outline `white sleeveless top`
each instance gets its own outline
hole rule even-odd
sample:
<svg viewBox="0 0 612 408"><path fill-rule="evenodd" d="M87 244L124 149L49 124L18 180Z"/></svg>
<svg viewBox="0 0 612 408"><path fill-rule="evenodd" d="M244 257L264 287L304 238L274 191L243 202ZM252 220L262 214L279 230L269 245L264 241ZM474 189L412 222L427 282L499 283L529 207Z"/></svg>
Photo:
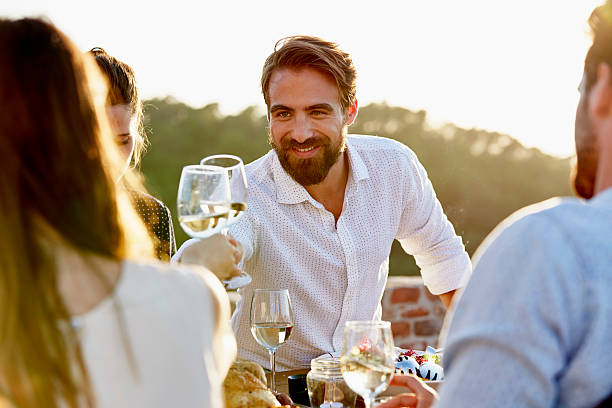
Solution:
<svg viewBox="0 0 612 408"><path fill-rule="evenodd" d="M83 353L94 390L98 407L223 407L222 382L236 353L236 344L226 319L220 317L227 326L227 335L213 340L215 321L212 287L221 283L210 272L200 269L158 264L139 264L125 261L123 265L122 275L115 289L114 296L110 296L89 312L72 319L79 329ZM125 340L129 341L136 373L132 368ZM125 322L123 331L120 319Z"/></svg>

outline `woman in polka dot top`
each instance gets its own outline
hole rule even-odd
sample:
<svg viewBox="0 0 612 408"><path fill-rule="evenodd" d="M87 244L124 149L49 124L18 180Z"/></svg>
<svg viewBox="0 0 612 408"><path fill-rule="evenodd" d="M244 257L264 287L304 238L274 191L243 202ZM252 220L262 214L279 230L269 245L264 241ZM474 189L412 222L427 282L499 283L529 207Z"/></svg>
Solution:
<svg viewBox="0 0 612 408"><path fill-rule="evenodd" d="M131 164L138 165L147 143L143 127L143 115L142 102L138 94L134 73L130 66L109 55L102 48L96 47L90 50L102 72L108 80L109 89L108 114L117 136L117 143L126 161L126 168ZM147 227L153 239L157 258L161 260L169 261L176 251L176 245L172 221L169 209L159 200L147 194L137 191L130 191L133 204Z"/></svg>

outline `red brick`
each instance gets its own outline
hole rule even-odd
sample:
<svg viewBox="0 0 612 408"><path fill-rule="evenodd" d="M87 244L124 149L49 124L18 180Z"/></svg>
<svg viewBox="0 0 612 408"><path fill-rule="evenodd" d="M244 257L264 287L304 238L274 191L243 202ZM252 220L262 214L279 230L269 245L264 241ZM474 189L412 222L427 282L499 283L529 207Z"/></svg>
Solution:
<svg viewBox="0 0 612 408"><path fill-rule="evenodd" d="M411 332L410 322L392 322L391 325L392 332L394 336L409 336Z"/></svg>
<svg viewBox="0 0 612 408"><path fill-rule="evenodd" d="M441 304L434 305L432 309L433 315L437 317L439 317L443 319L446 313L446 308L440 303Z"/></svg>
<svg viewBox="0 0 612 408"><path fill-rule="evenodd" d="M409 318L420 317L429 315L429 311L422 307L412 309L405 311L401 314L402 318Z"/></svg>
<svg viewBox="0 0 612 408"><path fill-rule="evenodd" d="M415 335L420 336L428 336L435 335L439 334L441 327L441 321L438 319L428 319L425 320L414 322L414 329Z"/></svg>
<svg viewBox="0 0 612 408"><path fill-rule="evenodd" d="M391 297L391 304L402 303L416 303L420 297L421 289L419 288L397 288L392 291Z"/></svg>
<svg viewBox="0 0 612 408"><path fill-rule="evenodd" d="M394 320L395 314L395 309L391 307L383 307L382 312L382 320L389 321L390 321Z"/></svg>
<svg viewBox="0 0 612 408"><path fill-rule="evenodd" d="M409 349L411 348L415 350L420 350L424 351L427 345L430 345L426 343L428 342L422 341L410 341L412 342L403 343L398 345L398 347L405 349Z"/></svg>

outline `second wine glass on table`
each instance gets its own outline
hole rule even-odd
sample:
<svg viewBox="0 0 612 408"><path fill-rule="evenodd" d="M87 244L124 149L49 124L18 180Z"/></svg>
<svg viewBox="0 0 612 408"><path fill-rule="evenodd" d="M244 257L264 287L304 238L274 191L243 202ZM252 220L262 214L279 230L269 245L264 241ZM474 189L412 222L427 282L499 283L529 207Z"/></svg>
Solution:
<svg viewBox="0 0 612 408"><path fill-rule="evenodd" d="M395 362L394 346L390 323L386 321L348 321L345 327L341 360L341 369L344 380L349 387L363 398L366 408L372 408L375 396L387 388L394 374Z"/></svg>
<svg viewBox="0 0 612 408"><path fill-rule="evenodd" d="M250 314L250 325L253 336L260 345L267 349L270 355L271 385L271 390L276 393L275 370L275 353L277 349L289 339L294 324L292 308L288 290L284 289L255 289L252 299Z"/></svg>
<svg viewBox="0 0 612 408"><path fill-rule="evenodd" d="M225 154L220 154L204 157L199 164L203 165L209 165L224 168L228 175L230 192L230 210L226 225L221 232L228 235L228 227L238 221L247 209L248 189L244 164L241 158L237 156ZM231 279L223 282L224 285L228 290L241 288L251 282L251 276L242 270L240 275Z"/></svg>

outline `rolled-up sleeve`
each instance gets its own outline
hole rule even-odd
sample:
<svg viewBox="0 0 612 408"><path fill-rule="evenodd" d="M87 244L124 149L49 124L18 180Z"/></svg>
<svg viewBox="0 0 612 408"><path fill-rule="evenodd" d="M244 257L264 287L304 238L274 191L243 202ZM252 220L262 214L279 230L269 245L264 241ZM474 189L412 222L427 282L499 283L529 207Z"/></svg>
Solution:
<svg viewBox="0 0 612 408"><path fill-rule="evenodd" d="M416 263L420 267L424 283L431 293L438 295L465 286L471 274L471 263L462 241L461 237L457 236L453 226L445 215L425 170L411 150L404 167L406 172L404 187L405 203L396 239L399 241L404 251L414 256Z"/></svg>

